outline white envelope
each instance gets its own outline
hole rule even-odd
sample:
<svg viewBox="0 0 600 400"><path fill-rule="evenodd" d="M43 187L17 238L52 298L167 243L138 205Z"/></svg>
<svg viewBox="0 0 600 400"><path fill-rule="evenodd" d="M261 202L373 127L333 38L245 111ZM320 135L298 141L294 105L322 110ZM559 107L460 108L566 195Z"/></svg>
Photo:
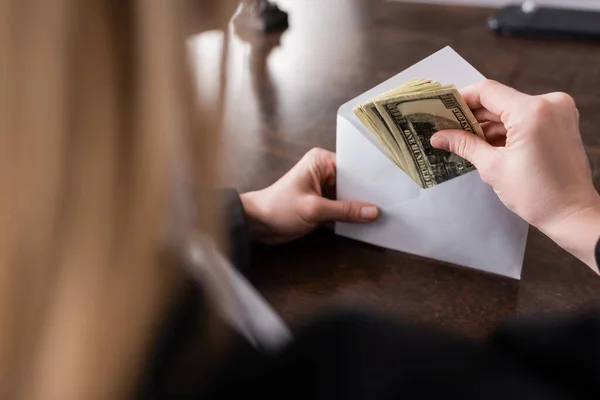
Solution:
<svg viewBox="0 0 600 400"><path fill-rule="evenodd" d="M513 278L520 279L528 230L528 224L504 206L491 188L482 181L478 172L474 171L429 189L423 189L394 164L374 137L353 113L353 107L413 78L430 78L444 84L455 84L459 89L482 80L484 76L462 58L451 47L447 47L340 107L337 116L337 198L341 200L358 200L373 203L381 208L382 214L378 222L363 225L340 223L336 224L336 234L379 246L455 264Z"/></svg>

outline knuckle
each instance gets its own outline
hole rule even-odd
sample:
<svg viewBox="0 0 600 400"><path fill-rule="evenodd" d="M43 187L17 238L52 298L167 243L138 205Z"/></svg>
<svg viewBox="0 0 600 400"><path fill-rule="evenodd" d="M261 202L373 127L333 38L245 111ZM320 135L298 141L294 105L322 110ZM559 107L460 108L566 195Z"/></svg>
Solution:
<svg viewBox="0 0 600 400"><path fill-rule="evenodd" d="M489 79L488 79L482 82L482 89L490 93L496 93L503 85L499 82L495 80Z"/></svg>
<svg viewBox="0 0 600 400"><path fill-rule="evenodd" d="M353 218L356 214L353 207L351 203L343 203L339 206L341 207L340 212L344 217L345 218L349 220Z"/></svg>
<svg viewBox="0 0 600 400"><path fill-rule="evenodd" d="M348 219L353 220L359 220L360 218L360 214L361 208L359 204L347 203L346 203L344 207L345 207L344 211L344 215L347 215Z"/></svg>
<svg viewBox="0 0 600 400"><path fill-rule="evenodd" d="M303 158L303 161L318 168L321 166L326 165L330 161L335 159L333 153L321 148L316 147L311 149L307 152Z"/></svg>
<svg viewBox="0 0 600 400"><path fill-rule="evenodd" d="M305 154L310 155L316 155L320 153L323 149L322 149L318 147L313 147Z"/></svg>
<svg viewBox="0 0 600 400"><path fill-rule="evenodd" d="M563 107L576 108L575 103L575 99L574 101L573 97L566 93L562 92L556 92L548 95L552 100L554 102L559 105Z"/></svg>
<svg viewBox="0 0 600 400"><path fill-rule="evenodd" d="M465 137L461 137L460 139L455 142L454 141L454 146L451 145L451 151L463 158L467 158L466 157L471 149L472 145L471 145L469 140Z"/></svg>
<svg viewBox="0 0 600 400"><path fill-rule="evenodd" d="M567 93L561 92L553 92L539 97L548 103L549 103L548 107L554 107L555 110L559 108L563 115L571 115L575 117L575 118L579 118L579 112L577 108L576 103L573 97Z"/></svg>
<svg viewBox="0 0 600 400"><path fill-rule="evenodd" d="M312 158L318 158L326 156L328 153L328 151L318 147L313 147L315 148L311 148L306 154L307 157Z"/></svg>

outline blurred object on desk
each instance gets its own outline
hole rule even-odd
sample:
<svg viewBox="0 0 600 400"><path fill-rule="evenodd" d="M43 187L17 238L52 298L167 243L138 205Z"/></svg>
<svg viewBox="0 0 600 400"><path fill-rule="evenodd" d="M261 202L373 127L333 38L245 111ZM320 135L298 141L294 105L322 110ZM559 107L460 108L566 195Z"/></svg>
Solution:
<svg viewBox="0 0 600 400"><path fill-rule="evenodd" d="M281 10L275 3L268 0L243 0L242 3L243 6L242 11L243 20L250 26L263 32L268 32L281 30L285 30L288 26L288 17L287 13Z"/></svg>
<svg viewBox="0 0 600 400"><path fill-rule="evenodd" d="M289 11L290 28L284 31L263 33L246 25L238 23L239 14L234 17L230 32L227 99L226 111L227 119L223 158L224 174L223 185L235 187L241 191L254 190L267 186L293 166L300 157L316 143L330 150L335 149L335 136L330 134L335 122L336 108L349 97L342 88L348 86L362 69L362 64L376 61L369 59L366 38L355 29L365 18L370 19L374 11L368 3L351 0L327 0L327 7L315 1L277 0L282 9ZM218 81L220 76L219 61L224 33L213 31L192 35L189 39L191 57L196 78L200 85L204 81L203 94L209 90L217 98ZM326 89L328 96L314 96ZM332 21L335 21L335 33L330 30ZM325 118L329 118L329 124L320 123Z"/></svg>
<svg viewBox="0 0 600 400"><path fill-rule="evenodd" d="M556 38L560 37L590 39L600 39L600 11L543 7L532 1L527 1L520 5L507 6L501 9L492 17L488 21L489 28L496 34L507 36L532 36L539 37L543 36Z"/></svg>
<svg viewBox="0 0 600 400"><path fill-rule="evenodd" d="M512 0L387 0L390 1L407 2L416 3L450 5L455 5L481 7L485 7L498 8L513 5L521 5L524 1ZM600 10L600 0L537 0L535 2L537 6L549 6L554 7L575 9L594 10Z"/></svg>

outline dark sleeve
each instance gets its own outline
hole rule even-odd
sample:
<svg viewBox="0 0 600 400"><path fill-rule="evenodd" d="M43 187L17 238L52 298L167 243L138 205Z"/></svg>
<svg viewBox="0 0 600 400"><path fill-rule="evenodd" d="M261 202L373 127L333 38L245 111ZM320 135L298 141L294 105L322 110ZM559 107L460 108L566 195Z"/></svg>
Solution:
<svg viewBox="0 0 600 400"><path fill-rule="evenodd" d="M596 264L600 269L600 239L599 239L596 245L595 250L595 256Z"/></svg>
<svg viewBox="0 0 600 400"><path fill-rule="evenodd" d="M234 189L222 189L219 193L224 221L224 225L227 236L229 248L228 254L230 259L236 268L243 273L248 273L251 262L251 247L245 212L239 194Z"/></svg>
<svg viewBox="0 0 600 400"><path fill-rule="evenodd" d="M203 371L212 370L214 361L206 354L211 354L204 346L207 341L206 336L207 314L205 309L206 305L203 288L189 276L180 293L173 298L173 303L160 328L141 375L135 398L144 399L183 398L195 398L194 394L200 390L203 382L199 377ZM234 190L221 190L218 194L220 199L225 231L229 246L228 256L237 269L244 273L248 271L250 266L250 240L246 225L245 213L238 193ZM231 333L232 339L236 334Z"/></svg>

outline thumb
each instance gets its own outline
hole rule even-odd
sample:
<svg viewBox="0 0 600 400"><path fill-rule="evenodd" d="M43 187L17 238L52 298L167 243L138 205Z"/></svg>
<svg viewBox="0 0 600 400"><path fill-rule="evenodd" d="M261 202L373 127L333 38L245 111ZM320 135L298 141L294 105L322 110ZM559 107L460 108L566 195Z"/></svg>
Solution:
<svg viewBox="0 0 600 400"><path fill-rule="evenodd" d="M470 162L478 168L488 161L496 155L496 149L484 140L475 134L462 130L444 130L438 132L431 137L431 145L436 148L454 153Z"/></svg>
<svg viewBox="0 0 600 400"><path fill-rule="evenodd" d="M332 221L361 223L362 222L371 222L377 219L380 214L380 210L375 206L368 203L352 201L341 201L331 200L323 198L319 198L316 205L316 209L314 215L315 220L319 223Z"/></svg>

